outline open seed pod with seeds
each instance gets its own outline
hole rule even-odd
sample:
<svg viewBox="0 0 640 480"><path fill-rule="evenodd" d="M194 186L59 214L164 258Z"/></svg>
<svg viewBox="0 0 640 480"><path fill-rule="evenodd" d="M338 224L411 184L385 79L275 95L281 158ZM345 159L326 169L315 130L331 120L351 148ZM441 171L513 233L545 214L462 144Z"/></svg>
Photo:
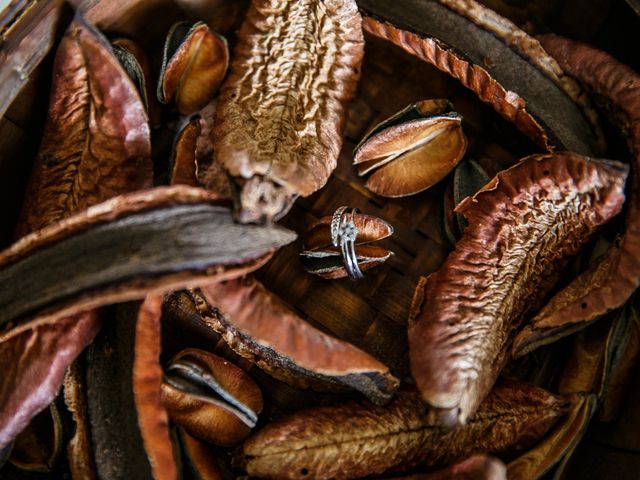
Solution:
<svg viewBox="0 0 640 480"><path fill-rule="evenodd" d="M437 479L634 478L640 466L637 366L640 353L638 206L640 197L640 63L632 47L640 22L630 2L419 0L158 0L26 1L1 6L0 191L6 208L0 226L0 478L83 479Z"/></svg>

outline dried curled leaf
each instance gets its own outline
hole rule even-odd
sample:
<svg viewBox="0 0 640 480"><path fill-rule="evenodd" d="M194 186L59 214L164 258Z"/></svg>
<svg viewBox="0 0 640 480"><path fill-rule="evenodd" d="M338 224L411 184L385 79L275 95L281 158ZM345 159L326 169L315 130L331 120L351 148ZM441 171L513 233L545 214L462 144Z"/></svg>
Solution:
<svg viewBox="0 0 640 480"><path fill-rule="evenodd" d="M308 271L327 279L335 279L344 278L348 276L339 247L333 247L331 240L331 225L332 216L326 216L314 223L303 236L303 249L300 255L303 264ZM351 217L358 231L355 248L356 255L360 269L364 272L369 269L382 264L393 255L393 252L381 247L373 246L367 244L389 237L393 234L393 227L387 222L374 216L357 213Z"/></svg>
<svg viewBox="0 0 640 480"><path fill-rule="evenodd" d="M632 165L626 214L626 230L619 244L614 245L601 257L600 261L578 277L552 298L518 337L514 344L514 355L521 355L582 328L608 311L623 305L640 284L640 76L630 68L620 63L608 54L584 44L552 35L545 35L539 40L566 72L579 80L589 89L616 111L622 131L627 135L632 154Z"/></svg>
<svg viewBox="0 0 640 480"><path fill-rule="evenodd" d="M488 393L508 357L510 344L527 313L536 308L556 281L560 270L598 228L620 212L624 199L624 184L628 170L621 164L591 160L576 154L564 153L528 157L515 166L499 174L476 195L463 201L455 210L464 214L469 224L463 236L440 270L429 277L426 283L418 286L412 309L412 325L409 331L410 358L413 376L424 398L433 408L434 420L442 425L463 424Z"/></svg>
<svg viewBox="0 0 640 480"><path fill-rule="evenodd" d="M452 1L441 0L415 3L411 1L379 2L375 0L360 0L359 5L364 12L363 29L374 35L388 40L410 53L428 62L457 79L501 115L541 147L547 149L557 147L592 156L598 152L597 136L575 101L575 95L567 95L565 88L558 88L558 81L547 75L548 71L539 69L543 49L527 49L533 53L523 57L517 53L498 35L482 26L482 18L488 15L461 15L452 8ZM518 43L525 37L530 44L538 43L505 19L509 26L511 38L519 37ZM466 0L474 9L487 10L475 2ZM554 60L544 55L545 62ZM491 16L498 17L494 11Z"/></svg>
<svg viewBox="0 0 640 480"><path fill-rule="evenodd" d="M77 16L65 34L58 49L54 66L53 83L48 114L42 141L26 194L18 236L39 229L53 221L122 193L152 186L148 172L152 171L151 160L150 131L145 107L135 86L114 55L106 39Z"/></svg>
<svg viewBox="0 0 640 480"><path fill-rule="evenodd" d="M204 321L220 334L236 353L251 360L268 373L297 387L342 385L358 390L373 402L380 404L388 402L399 385L399 381L391 374L386 366L368 354L352 345L319 331L303 320L279 299L253 278L247 278L207 285L192 295Z"/></svg>
<svg viewBox="0 0 640 480"><path fill-rule="evenodd" d="M225 76L229 62L229 53L226 39L214 32L203 22L197 22L193 25L189 22L178 22L172 26L166 38L163 56L163 62L158 85L157 94L161 103L175 102L179 112L183 115L189 115L199 110L209 103L220 86Z"/></svg>
<svg viewBox="0 0 640 480"><path fill-rule="evenodd" d="M390 197L398 197L415 194L432 186L446 176L455 166L465 153L467 143L461 127L462 117L453 110L453 106L447 100L425 100L409 106L377 125L367 134L355 149L354 164L359 166L359 174L363 175L373 171L366 184L367 188L379 195Z"/></svg>
<svg viewBox="0 0 640 480"><path fill-rule="evenodd" d="M418 465L445 465L465 458L475 453L511 453L527 448L544 435L566 409L565 401L541 389L527 384L509 381L497 385L467 425L448 432L428 424L425 405L421 403L420 395L413 391L400 391L392 402L385 407L353 402L335 406L314 408L297 412L267 425L247 440L238 453L237 462L249 475L258 477L298 479L304 478L323 479L345 479L380 474L384 472L411 468Z"/></svg>
<svg viewBox="0 0 640 480"><path fill-rule="evenodd" d="M216 161L224 166L231 176L239 180L240 220L247 221L277 218L283 214L297 195L307 196L323 186L336 166L345 124L346 104L354 96L363 52L363 40L360 16L354 0L304 0L293 2L286 0L254 0L240 31L229 74L221 90L213 137Z"/></svg>
<svg viewBox="0 0 640 480"><path fill-rule="evenodd" d="M24 238L0 254L0 282L10 281L15 288L0 290L0 326L26 315L37 315L29 320L30 325L51 323L64 316L110 303L144 297L149 290L179 288L216 278L232 278L257 268L267 260L266 255L295 238L293 233L280 227L241 225L235 223L228 208L214 205L217 197L202 190L183 186L172 186L123 195L91 207L71 217Z"/></svg>
<svg viewBox="0 0 640 480"><path fill-rule="evenodd" d="M248 436L256 424L263 405L262 393L257 385L243 370L227 361L209 352L195 349L186 349L174 357L165 370L165 379L162 386L162 399L172 421L194 436L219 446L233 446Z"/></svg>
<svg viewBox="0 0 640 480"><path fill-rule="evenodd" d="M432 473L418 474L400 477L394 477L394 480L507 480L507 474L506 466L499 459L483 454L476 454L462 461Z"/></svg>

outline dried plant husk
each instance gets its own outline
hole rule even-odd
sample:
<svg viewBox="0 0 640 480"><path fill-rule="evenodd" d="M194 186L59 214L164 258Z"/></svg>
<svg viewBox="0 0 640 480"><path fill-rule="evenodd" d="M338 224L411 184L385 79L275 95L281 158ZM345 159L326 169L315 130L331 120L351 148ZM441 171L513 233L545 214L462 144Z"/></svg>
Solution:
<svg viewBox="0 0 640 480"><path fill-rule="evenodd" d="M163 55L163 61L157 89L157 95L160 102L164 104L175 101L178 111L183 115L190 115L201 109L211 101L221 84L226 74L229 62L229 55L227 42L224 37L210 30L204 22L178 22L172 26L166 38Z"/></svg>
<svg viewBox="0 0 640 480"><path fill-rule="evenodd" d="M566 401L532 385L510 381L497 385L468 424L452 431L448 431L428 425L427 408L421 401L419 393L414 391L400 391L388 406L382 407L363 402L352 402L334 406L313 408L297 412L268 424L245 441L236 458L237 462L250 476L272 478L303 478L326 479L356 478L391 471L405 470L420 465L446 465L465 458L475 453L512 453L529 447L540 439L566 410Z"/></svg>
<svg viewBox="0 0 640 480"><path fill-rule="evenodd" d="M269 374L294 386L301 388L325 389L338 386L347 386L359 391L374 403L381 404L389 401L400 383L391 373L386 366L365 352L348 343L328 335L311 326L256 280L248 276L242 279L208 285L192 293L196 306L205 322L218 332L232 349L241 356L247 358Z"/></svg>
<svg viewBox="0 0 640 480"><path fill-rule="evenodd" d="M469 159L458 164L454 171L453 180L453 201L456 206L462 202L466 198L475 195L483 186L489 182L490 178L480 164L473 160ZM463 233L467 225L467 222L463 214L457 213L455 215L460 233Z"/></svg>
<svg viewBox="0 0 640 480"><path fill-rule="evenodd" d="M170 161L170 183L173 185L178 184L198 187L196 156L197 154L197 142L201 132L200 118L196 116L188 120L179 131L174 142L172 157Z"/></svg>
<svg viewBox="0 0 640 480"><path fill-rule="evenodd" d="M189 472L188 478L192 478L195 480L224 480L224 476L223 471L220 467L211 446L180 429L178 435L181 446L183 469Z"/></svg>
<svg viewBox="0 0 640 480"><path fill-rule="evenodd" d="M144 105L135 86L114 55L109 44L100 33L77 16L68 29L59 46L54 66L53 83L48 114L42 141L26 193L17 235L21 236L87 207L122 193L152 186L148 172L152 171L150 145L150 130Z"/></svg>
<svg viewBox="0 0 640 480"><path fill-rule="evenodd" d="M502 461L494 457L483 454L476 454L455 464L431 473L417 474L399 477L393 477L393 480L507 480L507 472L506 467Z"/></svg>
<svg viewBox="0 0 640 480"><path fill-rule="evenodd" d="M257 385L243 370L218 356L206 351L195 349L186 349L177 354L165 369L165 377L162 387L162 399L172 421L193 436L219 446L233 446L247 437L256 424L263 405L262 393Z"/></svg>
<svg viewBox="0 0 640 480"><path fill-rule="evenodd" d="M330 227L332 216L326 216L311 225L303 237L303 249L300 254L301 260L307 271L328 279L344 278L348 276L339 247L334 247L331 242L331 231ZM394 253L385 248L369 245L370 243L384 239L393 234L393 227L387 222L375 216L357 213L351 217L358 231L355 248L356 255L360 269L364 272L369 269L382 264L391 257Z"/></svg>
<svg viewBox="0 0 640 480"><path fill-rule="evenodd" d="M417 193L430 187L446 176L455 166L465 153L467 144L466 139L462 131L462 117L453 110L453 106L446 100L425 100L408 106L374 127L363 139L354 151L354 164L358 166L359 175L371 174L366 185L373 192L383 196L398 197Z"/></svg>
<svg viewBox="0 0 640 480"><path fill-rule="evenodd" d="M624 200L624 185L628 170L623 164L592 160L573 153L532 155L511 168L499 174L479 192L456 207L456 211L464 214L469 224L463 236L440 269L418 285L412 307L409 334L410 357L413 377L426 402L432 406L434 421L441 425L452 426L464 423L488 393L507 359L512 340L529 312L533 312L556 282L563 266L600 227L621 211Z"/></svg>
<svg viewBox="0 0 640 480"><path fill-rule="evenodd" d="M203 190L182 186L172 186L127 194L91 207L76 215L24 238L0 254L0 279L11 282L14 288L0 291L0 326L30 314L21 324L31 325L52 323L64 316L111 303L144 297L149 291L182 288L215 279L235 278L264 264L272 252L296 238L291 231L275 226L240 225L234 222L229 208L216 206L217 196Z"/></svg>
<svg viewBox="0 0 640 480"><path fill-rule="evenodd" d="M487 28L487 18L492 17L494 23L498 15L475 2L468 0L463 8L468 14L459 14L451 1L433 1L416 3L407 0L391 3L363 0L358 3L363 13L363 27L365 31L388 40L408 52L428 62L457 79L540 147L547 149L557 148L570 150L586 155L599 154L598 141L599 137L578 104L579 98L564 87L564 81L557 77L559 69L554 74L539 65L554 63L536 41L507 20L502 19L506 34L496 34L496 29ZM515 52L510 43L524 45ZM532 52L523 56L523 52Z"/></svg>
<svg viewBox="0 0 640 480"><path fill-rule="evenodd" d="M298 195L307 196L324 186L335 167L341 147L346 114L346 104L354 97L364 46L360 15L354 0L304 0L293 2L286 0L254 0L239 32L230 72L221 89L213 136L216 161L221 164L236 181L239 205L238 216L241 221L273 220L283 216Z"/></svg>
<svg viewBox="0 0 640 480"><path fill-rule="evenodd" d="M527 480L540 478L560 462L564 461L569 458L584 435L597 406L597 399L595 394L577 393L565 396L570 402L569 411L541 441L531 449L508 464L508 479L513 480Z"/></svg>
<svg viewBox="0 0 640 480"><path fill-rule="evenodd" d="M16 437L9 461L15 466L22 470L44 473L51 472L60 455L63 448L63 431L62 420L57 406L53 402L49 407L32 418L28 426Z"/></svg>
<svg viewBox="0 0 640 480"><path fill-rule="evenodd" d="M514 350L515 355L522 355L542 345L552 342L585 326L609 311L623 305L640 284L640 76L630 68L620 63L608 54L584 44L552 35L547 35L539 38L543 45L567 73L575 77L613 109L621 130L626 134L632 154L632 165L626 214L625 232L619 242L614 244L598 261L553 297L516 339Z"/></svg>

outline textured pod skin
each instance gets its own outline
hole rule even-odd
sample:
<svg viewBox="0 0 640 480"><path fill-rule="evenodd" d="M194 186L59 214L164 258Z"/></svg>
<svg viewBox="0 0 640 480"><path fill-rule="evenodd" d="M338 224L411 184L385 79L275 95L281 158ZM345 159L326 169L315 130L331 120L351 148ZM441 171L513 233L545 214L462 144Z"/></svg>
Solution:
<svg viewBox="0 0 640 480"><path fill-rule="evenodd" d="M482 454L477 454L455 464L432 473L418 474L400 477L394 477L394 480L507 480L507 471L505 465L497 458Z"/></svg>
<svg viewBox="0 0 640 480"><path fill-rule="evenodd" d="M587 45L552 35L544 35L540 40L545 49L555 58L566 72L581 81L588 89L604 100L613 111L621 129L627 137L632 154L632 170L629 188L629 198L626 208L626 230L619 244L615 244L603 255L598 263L582 274L552 298L518 337L514 344L514 355L523 355L541 345L548 343L582 328L608 311L623 305L640 284L640 76L630 68L620 63L608 54Z"/></svg>
<svg viewBox="0 0 640 480"><path fill-rule="evenodd" d="M443 266L416 289L412 310L409 333L410 358L413 376L424 398L433 408L434 421L445 426L464 424L490 390L505 362L510 344L527 313L536 308L556 282L559 271L600 226L620 212L624 199L624 187L627 171L623 165L590 160L576 154L564 153L528 157L515 166L501 173L472 198L467 198L455 210L464 214L469 224L462 238Z"/></svg>
<svg viewBox="0 0 640 480"><path fill-rule="evenodd" d="M146 111L137 89L113 54L109 45L102 35L77 16L61 41L54 65L54 78L47 120L41 145L25 197L17 235L21 236L87 207L119 194L152 186L151 172L150 131Z"/></svg>
<svg viewBox="0 0 640 480"><path fill-rule="evenodd" d="M232 446L238 443L249 435L251 427L241 420L227 402L220 398L213 397L211 401L207 401L199 395L193 395L174 386L165 380L162 386L162 399L172 421L183 428L191 435L217 445L224 446ZM171 362L183 359L195 359L199 365L206 367L208 373L214 377L223 393L233 398L247 407L257 416L262 410L263 402L262 394L258 386L242 369L215 355L205 351L194 349L188 349L179 353Z"/></svg>
<svg viewBox="0 0 640 480"><path fill-rule="evenodd" d="M249 359L271 375L295 386L303 388L321 386L348 386L360 391L372 401L379 404L388 402L400 383L391 373L386 366L365 352L348 343L330 336L316 329L306 322L256 280L248 276L242 279L208 285L192 295L203 320L222 336L229 346L238 354Z"/></svg>
<svg viewBox="0 0 640 480"><path fill-rule="evenodd" d="M229 74L222 87L213 135L216 161L224 165L231 176L248 181L241 188L240 197L241 209L240 218L247 221L276 217L287 208L291 197L309 195L323 186L336 166L341 147L347 104L354 96L364 46L360 17L354 0L304 0L293 2L286 0L254 0L239 34Z"/></svg>
<svg viewBox="0 0 640 480"><path fill-rule="evenodd" d="M419 464L444 465L463 459L477 452L507 453L527 448L543 436L565 410L565 402L542 389L517 382L506 382L497 386L466 426L449 432L429 425L427 419L427 410L416 391L401 391L387 407L352 402L335 406L314 408L297 412L267 425L247 440L237 455L238 463L252 476L264 478L312 479L335 479L357 478L400 469L409 469Z"/></svg>

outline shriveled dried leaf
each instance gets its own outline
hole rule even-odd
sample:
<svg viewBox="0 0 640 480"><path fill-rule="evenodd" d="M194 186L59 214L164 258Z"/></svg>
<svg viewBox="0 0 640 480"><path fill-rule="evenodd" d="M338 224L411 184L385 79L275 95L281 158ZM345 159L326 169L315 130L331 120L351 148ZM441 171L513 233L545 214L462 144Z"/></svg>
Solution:
<svg viewBox="0 0 640 480"><path fill-rule="evenodd" d="M54 67L54 79L46 125L41 145L25 198L18 236L23 235L82 209L122 193L151 186L150 128L144 106L136 88L114 55L108 43L100 33L77 16L68 29L59 46Z"/></svg>
<svg viewBox="0 0 640 480"><path fill-rule="evenodd" d="M204 321L221 334L229 346L238 354L251 360L268 373L279 379L298 387L348 386L359 391L372 401L379 404L388 402L399 385L399 381L391 374L386 366L368 354L352 345L319 331L303 320L279 299L253 278L246 277L242 279L208 285L193 293L194 299Z"/></svg>
<svg viewBox="0 0 640 480"><path fill-rule="evenodd" d="M254 0L240 31L229 74L221 89L214 133L215 157L239 183L240 220L247 221L277 218L286 212L297 195L307 196L323 186L336 166L345 124L346 104L354 95L363 53L363 40L360 16L354 0L305 0L294 2L286 0Z"/></svg>
<svg viewBox="0 0 640 480"><path fill-rule="evenodd" d="M427 410L416 391L401 391L389 405L384 407L352 402L336 406L313 408L297 412L267 425L247 440L238 454L238 463L253 477L304 479L354 478L411 468L418 465L445 465L465 458L475 453L511 453L529 447L545 434L566 409L566 404L562 399L531 385L510 381L498 384L466 426L447 432L427 423Z"/></svg>
<svg viewBox="0 0 640 480"><path fill-rule="evenodd" d="M160 75L157 92L159 101L163 103L175 102L179 112L183 115L190 115L201 109L210 102L224 79L229 63L229 53L226 39L210 30L208 26L202 22L197 22L193 25L189 22L179 22L172 26L167 36L164 48L162 69Z"/></svg>
<svg viewBox="0 0 640 480"><path fill-rule="evenodd" d="M640 76L630 68L620 63L608 54L587 45L559 37L551 35L541 37L542 44L559 63L566 72L581 81L587 88L605 101L620 114L614 118L620 119L620 127L627 137L632 153L632 165L628 200L626 210L626 230L619 244L612 245L599 261L553 297L516 339L513 353L521 355L582 328L608 311L623 305L640 284Z"/></svg>
<svg viewBox="0 0 640 480"><path fill-rule="evenodd" d="M513 25L509 25L509 35L500 36L482 26L477 15L464 16L453 10L449 1L409 2L378 2L374 0L362 0L358 3L364 13L363 27L367 32L390 41L412 54L428 62L457 79L502 116L516 125L518 129L541 147L547 149L554 146L587 155L598 154L597 137L579 106L574 101L575 95L569 96L559 83L542 72L539 67L542 48L531 49L532 55L520 56L505 42L505 38L516 38L519 44L525 37L531 45L537 42ZM467 1L475 8L485 10L475 2Z"/></svg>
<svg viewBox="0 0 640 480"><path fill-rule="evenodd" d="M596 161L570 153L530 156L517 165L499 174L476 195L463 201L455 210L464 214L469 224L463 236L440 270L429 277L425 287L419 285L416 293L424 302L415 301L414 317L409 333L410 356L413 376L424 398L433 408L434 420L442 425L463 424L488 393L508 357L510 344L527 314L536 308L556 282L561 268L600 227L620 211L624 200L624 186L627 170L621 163Z"/></svg>

